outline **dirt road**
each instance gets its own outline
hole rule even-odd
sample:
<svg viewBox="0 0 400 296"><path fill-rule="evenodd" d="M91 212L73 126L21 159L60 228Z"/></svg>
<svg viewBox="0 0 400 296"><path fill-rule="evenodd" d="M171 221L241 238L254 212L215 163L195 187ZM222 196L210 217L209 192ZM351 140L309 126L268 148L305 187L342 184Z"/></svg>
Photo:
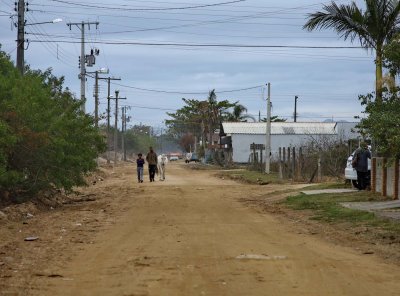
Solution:
<svg viewBox="0 0 400 296"><path fill-rule="evenodd" d="M91 240L77 248L71 245L64 249L60 258L50 258L46 264L51 268L50 275L32 277L29 294L40 295L219 295L400 295L400 267L390 265L371 255L362 255L351 249L337 246L310 235L300 234L292 230L289 224L281 223L272 216L247 207L237 200L244 196L250 197L276 190L278 186L263 186L245 185L213 177L209 171L196 171L183 168L184 164L173 163L168 168L166 182L161 182L137 184L132 167L118 167L114 177L85 190L98 196L106 196L110 203L120 203L113 213L112 218L97 224L97 231L90 236L90 232L85 231L86 224L81 225L82 240ZM74 240L79 239L79 232L74 232ZM67 232L63 239L69 237Z"/></svg>

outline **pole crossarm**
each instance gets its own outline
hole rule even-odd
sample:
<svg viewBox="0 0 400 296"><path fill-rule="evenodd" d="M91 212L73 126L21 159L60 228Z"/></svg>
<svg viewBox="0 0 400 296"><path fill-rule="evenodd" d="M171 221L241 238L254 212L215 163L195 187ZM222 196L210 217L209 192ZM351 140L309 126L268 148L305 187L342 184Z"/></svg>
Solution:
<svg viewBox="0 0 400 296"><path fill-rule="evenodd" d="M85 22L81 21L83 22L71 22L67 23L67 26L69 26L71 30L72 25L73 26L77 26L80 30L81 28L80 26L84 25L88 25L89 30L90 29L90 25L96 25L96 29L98 28L99 24L99 22Z"/></svg>

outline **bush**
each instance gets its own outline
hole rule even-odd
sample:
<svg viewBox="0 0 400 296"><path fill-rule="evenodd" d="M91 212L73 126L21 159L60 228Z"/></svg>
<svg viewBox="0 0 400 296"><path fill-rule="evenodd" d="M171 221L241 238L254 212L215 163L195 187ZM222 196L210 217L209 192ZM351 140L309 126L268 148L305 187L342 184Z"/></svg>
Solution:
<svg viewBox="0 0 400 296"><path fill-rule="evenodd" d="M21 76L4 53L0 53L0 166L0 192L32 194L44 189L53 188L61 188L67 190L71 190L73 186L85 184L84 178L86 174L96 168L96 157L105 148L104 141L98 130L94 126L93 118L81 112L81 103L75 99L68 89L63 90L63 78L57 78L52 75L50 69L44 72L27 70L25 76Z"/></svg>

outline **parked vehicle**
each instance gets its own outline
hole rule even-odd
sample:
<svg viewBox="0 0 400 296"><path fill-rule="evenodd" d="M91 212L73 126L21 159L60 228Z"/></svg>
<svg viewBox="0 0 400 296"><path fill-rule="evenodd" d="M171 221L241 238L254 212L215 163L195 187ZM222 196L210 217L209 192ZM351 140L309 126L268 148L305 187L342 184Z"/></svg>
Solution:
<svg viewBox="0 0 400 296"><path fill-rule="evenodd" d="M198 158L197 153L187 153L185 157L185 163L189 163L193 161L195 162L199 162L200 160Z"/></svg>
<svg viewBox="0 0 400 296"><path fill-rule="evenodd" d="M179 157L177 156L170 156L169 160L172 161L178 161L179 159Z"/></svg>
<svg viewBox="0 0 400 296"><path fill-rule="evenodd" d="M356 150L348 157L345 170L345 179L351 181L353 186L357 188L358 187L357 178L357 172L352 166L352 161ZM368 159L368 169L370 173L371 167L371 161L372 160ZM370 147L369 148L370 150Z"/></svg>
<svg viewBox="0 0 400 296"><path fill-rule="evenodd" d="M199 162L200 161L196 153L192 153L190 160L190 162L194 161L195 162Z"/></svg>

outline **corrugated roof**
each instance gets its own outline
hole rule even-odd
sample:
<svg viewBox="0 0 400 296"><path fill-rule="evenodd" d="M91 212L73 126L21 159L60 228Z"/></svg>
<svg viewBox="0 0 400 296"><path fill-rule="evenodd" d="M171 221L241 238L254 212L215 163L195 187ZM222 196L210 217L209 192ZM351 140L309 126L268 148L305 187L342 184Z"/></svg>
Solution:
<svg viewBox="0 0 400 296"><path fill-rule="evenodd" d="M326 135L332 135L337 134L335 129L336 123L303 122L271 122L271 134L278 135L298 135L303 134ZM262 122L254 122L256 123L248 122L226 122L222 123L225 134L266 134L266 123Z"/></svg>

